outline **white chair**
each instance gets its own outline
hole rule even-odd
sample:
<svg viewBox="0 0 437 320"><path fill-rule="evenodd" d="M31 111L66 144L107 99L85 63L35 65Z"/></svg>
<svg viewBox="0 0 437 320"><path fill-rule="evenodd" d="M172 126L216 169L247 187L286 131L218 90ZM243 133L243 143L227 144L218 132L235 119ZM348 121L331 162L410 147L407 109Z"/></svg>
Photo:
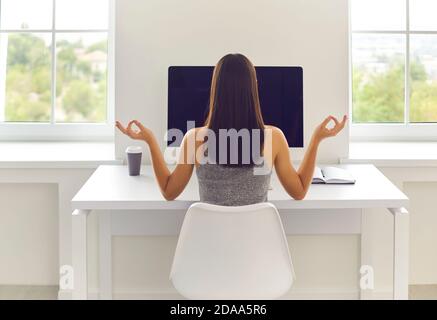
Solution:
<svg viewBox="0 0 437 320"><path fill-rule="evenodd" d="M252 205L235 207L226 207L201 203L195 203L187 211L179 237L171 271L170 278L177 291L183 296L189 299L275 299L285 294L290 288L294 280L294 272L287 242L280 217L275 207L269 203L261 203Z"/></svg>

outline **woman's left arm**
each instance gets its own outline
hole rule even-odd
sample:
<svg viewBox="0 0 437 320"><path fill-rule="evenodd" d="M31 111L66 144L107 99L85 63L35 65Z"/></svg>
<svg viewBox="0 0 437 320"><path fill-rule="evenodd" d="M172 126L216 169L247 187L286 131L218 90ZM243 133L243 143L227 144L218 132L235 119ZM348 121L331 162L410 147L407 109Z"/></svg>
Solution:
<svg viewBox="0 0 437 320"><path fill-rule="evenodd" d="M132 120L125 128L121 123L117 121L116 126L121 132L133 139L145 141L149 148L154 173L160 188L162 194L166 200L173 200L179 196L185 188L191 177L194 167L193 150L188 150L188 144L187 142L189 135L194 134L193 130L186 134L182 142L181 147L184 152L181 152L181 156L174 171L170 173L158 143L152 131L144 126L137 120ZM139 130L133 129L134 124Z"/></svg>

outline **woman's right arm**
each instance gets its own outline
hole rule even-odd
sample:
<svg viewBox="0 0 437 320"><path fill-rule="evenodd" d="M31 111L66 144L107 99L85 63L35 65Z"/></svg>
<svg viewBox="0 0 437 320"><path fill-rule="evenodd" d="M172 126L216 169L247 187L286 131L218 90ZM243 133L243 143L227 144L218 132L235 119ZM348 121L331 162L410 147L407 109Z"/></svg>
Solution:
<svg viewBox="0 0 437 320"><path fill-rule="evenodd" d="M187 142L189 135L195 135L195 130L194 129L188 132L185 136L181 144L181 148L185 151L181 153L180 158L175 168L172 173L168 168L156 139L151 130L145 127L138 120L133 120L125 128L118 120L116 123L117 128L132 139L144 141L149 147L154 173L162 194L166 200L173 200L184 190L190 179L194 168L194 150L190 149ZM134 123L139 130L133 128Z"/></svg>
<svg viewBox="0 0 437 320"><path fill-rule="evenodd" d="M274 160L274 164L277 175L281 183L289 195L295 199L300 200L304 198L311 184L314 172L319 144L326 138L336 136L344 127L348 118L345 115L340 123L334 116L329 116L316 128L313 134L309 145L306 151L298 171L295 170L291 163L289 149L287 141L284 135L279 129L274 129L273 135L273 139L275 147L276 155ZM327 128L328 123L332 121L336 124L331 130Z"/></svg>

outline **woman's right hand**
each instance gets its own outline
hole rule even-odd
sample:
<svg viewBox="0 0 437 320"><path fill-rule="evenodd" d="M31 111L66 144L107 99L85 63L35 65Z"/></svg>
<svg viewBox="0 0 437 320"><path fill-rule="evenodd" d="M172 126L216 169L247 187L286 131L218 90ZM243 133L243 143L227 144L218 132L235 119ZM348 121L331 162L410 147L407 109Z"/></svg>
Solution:
<svg viewBox="0 0 437 320"><path fill-rule="evenodd" d="M118 121L116 121L116 127L123 133L131 138L135 140L142 140L149 144L153 137L153 134L151 130L143 126L142 123L137 120L133 120L128 123L127 127L125 127ZM137 129L133 128L133 124L134 125L138 128Z"/></svg>
<svg viewBox="0 0 437 320"><path fill-rule="evenodd" d="M321 124L317 126L313 134L313 137L319 142L327 138L336 136L345 126L348 118L345 114L341 122L335 117L333 116L328 116ZM331 128L327 128L327 125L332 121L336 124Z"/></svg>

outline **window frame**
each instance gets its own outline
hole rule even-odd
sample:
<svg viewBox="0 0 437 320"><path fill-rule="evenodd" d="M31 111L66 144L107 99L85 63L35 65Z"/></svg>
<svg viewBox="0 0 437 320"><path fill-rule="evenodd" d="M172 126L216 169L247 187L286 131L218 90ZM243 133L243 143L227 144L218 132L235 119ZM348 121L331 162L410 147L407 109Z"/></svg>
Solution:
<svg viewBox="0 0 437 320"><path fill-rule="evenodd" d="M6 29L0 30L0 34L7 33L42 33L51 35L52 44L51 49L51 94L52 98L51 107L51 115L50 122L41 123L33 122L0 122L0 141L113 141L114 137L115 85L115 0L108 0L109 17L108 24L108 29L86 29L82 30L76 29L69 30L56 28L56 0L52 0L53 4L52 20L52 28L44 30L31 29L19 30L14 30ZM98 32L107 33L108 37L107 62L107 111L106 122L100 123L56 123L54 115L56 100L56 41L56 33L100 33Z"/></svg>
<svg viewBox="0 0 437 320"><path fill-rule="evenodd" d="M349 101L350 127L350 133L351 141L433 141L437 140L437 122L419 123L410 123L410 97L411 89L410 66L410 37L417 34L422 35L437 35L437 31L425 31L427 30L413 31L410 28L410 0L405 0L406 10L406 26L405 30L352 30L352 18L351 9L353 0L349 0L349 93ZM353 69L352 38L353 34L372 34L401 35L405 35L405 67L404 80L405 84L404 101L404 123L353 123Z"/></svg>

